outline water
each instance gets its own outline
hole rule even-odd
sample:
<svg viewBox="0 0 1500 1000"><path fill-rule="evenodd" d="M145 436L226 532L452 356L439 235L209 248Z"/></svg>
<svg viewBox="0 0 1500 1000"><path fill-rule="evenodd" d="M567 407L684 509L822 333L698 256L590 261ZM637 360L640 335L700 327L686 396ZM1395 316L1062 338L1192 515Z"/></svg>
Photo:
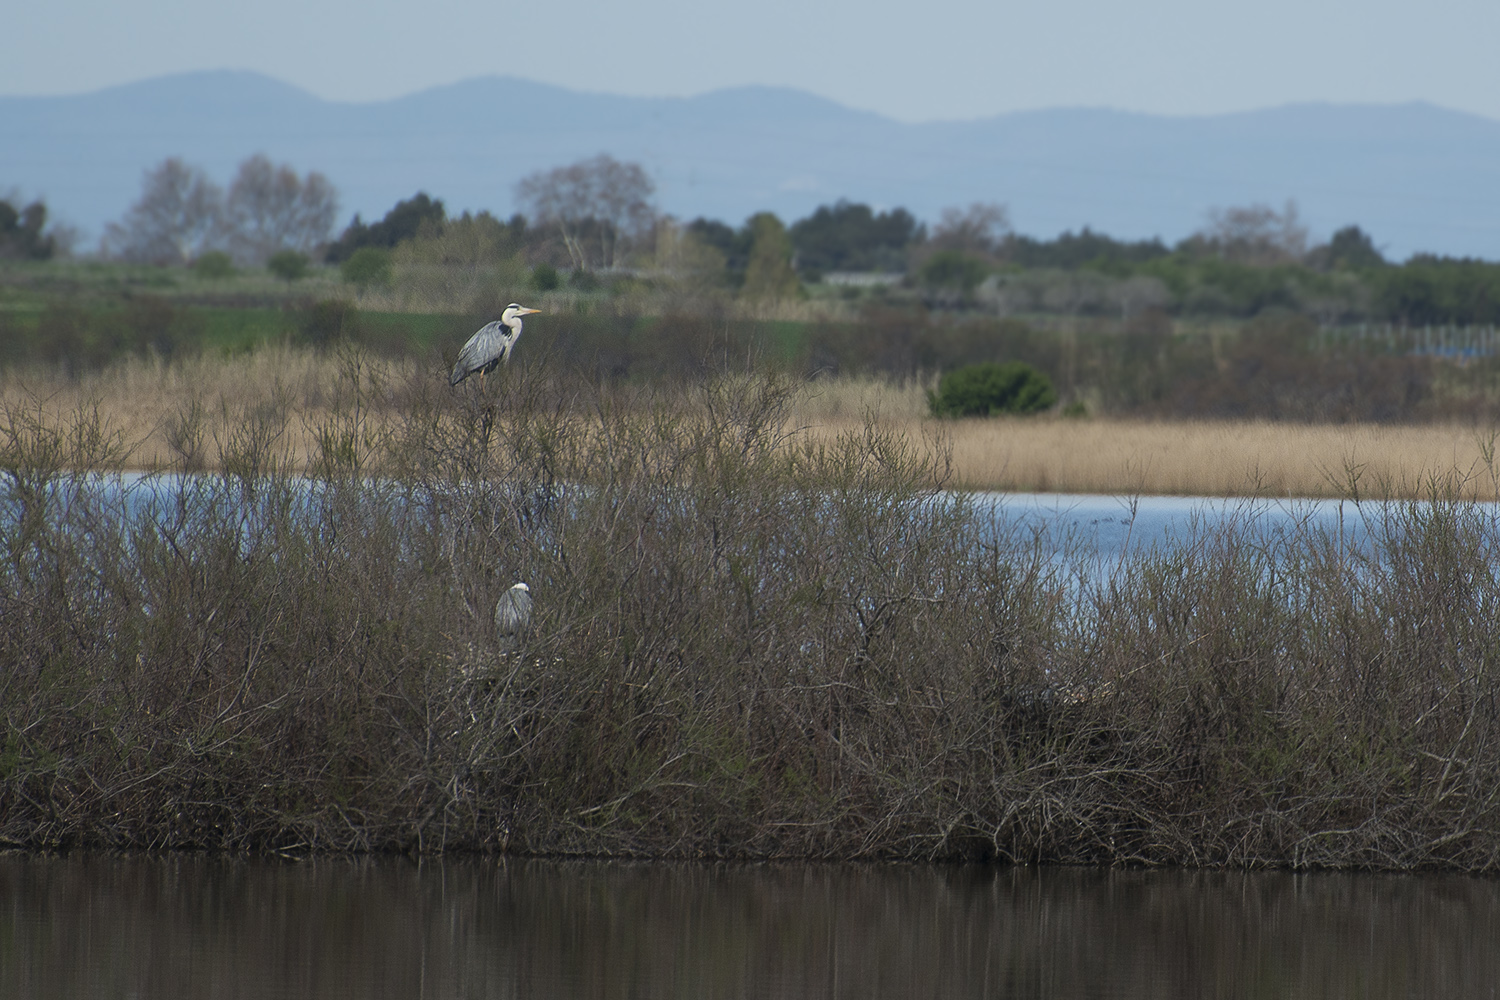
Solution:
<svg viewBox="0 0 1500 1000"><path fill-rule="evenodd" d="M141 856L77 853L64 856L0 855L0 995L9 998L442 998L455 997L600 998L1166 997L1492 997L1500 986L1500 882L1456 876L1193 872L963 866L745 865L465 860L417 863L401 858L280 861L191 855Z"/></svg>
<svg viewBox="0 0 1500 1000"><path fill-rule="evenodd" d="M1033 494L990 493L978 495L979 502L1002 522L1044 532L1056 542L1070 535L1083 544L1085 550L1100 555L1120 554L1183 541L1197 531L1208 531L1228 525L1273 532L1305 528L1355 540L1365 537L1364 516L1379 516L1383 504L1358 505L1340 500L1284 500L1159 496L1128 497L1101 495L1045 493Z"/></svg>
<svg viewBox="0 0 1500 1000"><path fill-rule="evenodd" d="M1270 534L1305 528L1356 543L1368 537L1366 519L1378 520L1391 508L1388 503L1330 500L1144 496L1133 497L1079 494L975 493L976 508L991 515L1000 531L1012 526L1041 534L1050 548L1070 542L1080 545L1081 554L1103 558L1176 543L1228 525ZM186 492L190 509L234 521L240 519L234 510L242 500L237 490L215 479L214 488L200 494L193 476L128 474L99 492L106 503L122 499L118 513L169 523L177 514L177 498ZM297 503L303 513L311 513L319 506L319 492L311 481L295 480L307 489ZM1484 503L1474 505L1492 520L1500 521L1500 505ZM3 487L0 483L0 518L9 516ZM246 521L241 529L249 533L253 526Z"/></svg>

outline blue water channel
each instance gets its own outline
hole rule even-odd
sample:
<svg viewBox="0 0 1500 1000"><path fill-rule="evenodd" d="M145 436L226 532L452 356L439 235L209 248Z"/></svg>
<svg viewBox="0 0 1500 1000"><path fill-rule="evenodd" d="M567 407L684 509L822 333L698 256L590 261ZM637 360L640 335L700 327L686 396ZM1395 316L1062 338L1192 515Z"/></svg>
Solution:
<svg viewBox="0 0 1500 1000"><path fill-rule="evenodd" d="M1400 504L1376 501L1155 496L1115 496L1082 494L981 492L971 495L979 512L993 518L997 531L1013 538L1032 535L1054 548L1071 546L1078 552L1100 558L1171 547L1230 525L1246 533L1275 537L1297 532L1314 532L1357 545L1372 535L1371 529ZM123 509L132 515L145 514L159 521L170 516L182 494L222 507L227 515L238 494L231 480L131 473L107 479L92 479L86 488L101 494L107 505L119 500ZM310 508L317 506L324 487L312 480L297 480L307 489L302 499ZM1500 505L1482 503L1473 505L1490 523L1500 525ZM0 487L0 514L13 505L4 489ZM563 490L550 497L553 502L563 498ZM440 502L443 498L429 494L427 501Z"/></svg>

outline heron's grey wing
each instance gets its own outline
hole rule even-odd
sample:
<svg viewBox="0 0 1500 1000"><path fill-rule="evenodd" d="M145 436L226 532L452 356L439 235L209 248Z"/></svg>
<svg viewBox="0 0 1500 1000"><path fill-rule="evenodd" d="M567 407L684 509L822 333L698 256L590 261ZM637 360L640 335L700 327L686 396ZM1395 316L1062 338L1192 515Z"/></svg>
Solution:
<svg viewBox="0 0 1500 1000"><path fill-rule="evenodd" d="M512 589L502 595L496 605L495 620L497 635L504 638L523 634L529 626L532 604L532 599L526 591Z"/></svg>
<svg viewBox="0 0 1500 1000"><path fill-rule="evenodd" d="M456 385L470 374L483 368L500 357L506 341L507 330L500 321L494 321L485 325L470 338L461 349L450 377L450 384Z"/></svg>

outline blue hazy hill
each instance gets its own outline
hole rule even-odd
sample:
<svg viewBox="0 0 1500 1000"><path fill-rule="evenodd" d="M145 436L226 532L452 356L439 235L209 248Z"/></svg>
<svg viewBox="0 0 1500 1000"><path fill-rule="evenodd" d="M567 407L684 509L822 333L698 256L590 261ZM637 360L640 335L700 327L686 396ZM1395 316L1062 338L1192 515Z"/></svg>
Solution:
<svg viewBox="0 0 1500 1000"><path fill-rule="evenodd" d="M0 190L45 197L55 217L78 225L91 240L138 196L141 173L170 154L181 156L227 183L239 161L256 152L329 177L340 191L342 221L357 211L370 220L420 189L445 200L450 210L481 209L509 215L514 183L526 173L603 152L644 164L657 181L659 206L682 219L704 214L736 224L754 211L770 209L790 221L841 197L882 207L904 206L921 218L934 219L943 207L981 200L1007 203L1018 231L1045 237L1086 226L1123 238L1181 238L1200 226L1211 207L1295 199L1315 238L1357 222L1396 259L1418 251L1500 258L1500 122L1429 105L1297 105L1217 116L1171 117L1097 109L1042 110L967 121L905 124L791 89L747 86L688 98L638 98L579 92L508 77L483 77L376 103L334 103L254 72L214 71L163 77L69 97L0 97Z"/></svg>

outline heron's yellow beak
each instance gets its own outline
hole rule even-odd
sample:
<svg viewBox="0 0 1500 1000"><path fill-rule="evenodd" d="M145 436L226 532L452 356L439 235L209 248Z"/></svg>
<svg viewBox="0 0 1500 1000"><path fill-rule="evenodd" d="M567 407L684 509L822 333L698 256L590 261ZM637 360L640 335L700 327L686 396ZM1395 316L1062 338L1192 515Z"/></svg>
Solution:
<svg viewBox="0 0 1500 1000"><path fill-rule="evenodd" d="M521 315L536 314L540 313L542 310L531 308L523 308L520 312Z"/></svg>

